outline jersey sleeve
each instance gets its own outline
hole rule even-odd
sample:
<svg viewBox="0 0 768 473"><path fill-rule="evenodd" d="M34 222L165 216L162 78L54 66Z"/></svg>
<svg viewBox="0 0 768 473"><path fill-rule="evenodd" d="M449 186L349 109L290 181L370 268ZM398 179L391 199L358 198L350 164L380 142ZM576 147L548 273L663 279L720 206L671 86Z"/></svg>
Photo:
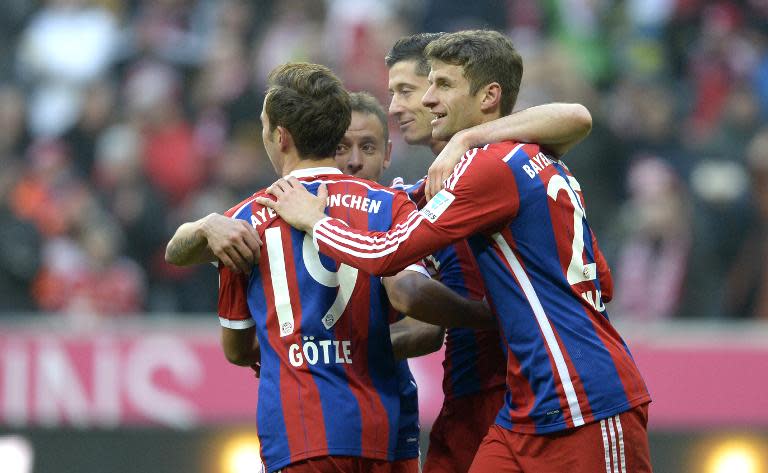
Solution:
<svg viewBox="0 0 768 473"><path fill-rule="evenodd" d="M610 268L599 246L594 232L592 232L592 242L600 287L602 300L606 303L612 301L613 289L613 282Z"/></svg>
<svg viewBox="0 0 768 473"><path fill-rule="evenodd" d="M339 219L326 218L318 222L313 229L313 238L316 246L320 251L336 260L358 268L371 274L384 275L394 274L408 265L451 243L478 232L500 227L516 215L519 205L519 198L514 174L502 158L500 151L508 151L508 147L491 146L483 149L478 148L468 151L446 181L446 187L436 195L420 210L416 210L411 201L395 198L392 228L386 232L366 232L351 228Z"/></svg>
<svg viewBox="0 0 768 473"><path fill-rule="evenodd" d="M222 264L219 264L219 280L218 311L220 323L222 327L233 329L245 329L254 326L255 322L252 317L247 302L247 290L248 280L246 276L240 273L235 273Z"/></svg>

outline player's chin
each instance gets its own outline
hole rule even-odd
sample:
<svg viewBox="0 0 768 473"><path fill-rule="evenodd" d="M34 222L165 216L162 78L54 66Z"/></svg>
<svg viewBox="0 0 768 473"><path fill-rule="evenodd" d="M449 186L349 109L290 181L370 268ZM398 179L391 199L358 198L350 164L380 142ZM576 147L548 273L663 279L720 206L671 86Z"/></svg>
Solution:
<svg viewBox="0 0 768 473"><path fill-rule="evenodd" d="M433 139L440 141L448 141L454 133L450 133L447 127L442 126L438 126L432 129L431 135Z"/></svg>

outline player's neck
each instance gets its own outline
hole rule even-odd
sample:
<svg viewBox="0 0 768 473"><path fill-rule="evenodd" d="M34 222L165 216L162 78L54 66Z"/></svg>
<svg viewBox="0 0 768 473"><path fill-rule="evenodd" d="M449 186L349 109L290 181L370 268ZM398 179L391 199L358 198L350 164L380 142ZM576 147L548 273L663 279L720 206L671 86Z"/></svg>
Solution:
<svg viewBox="0 0 768 473"><path fill-rule="evenodd" d="M282 176L286 176L296 170L323 167L336 167L336 163L334 157L329 157L314 159L310 159L307 157L299 157L297 153L286 156L283 168Z"/></svg>

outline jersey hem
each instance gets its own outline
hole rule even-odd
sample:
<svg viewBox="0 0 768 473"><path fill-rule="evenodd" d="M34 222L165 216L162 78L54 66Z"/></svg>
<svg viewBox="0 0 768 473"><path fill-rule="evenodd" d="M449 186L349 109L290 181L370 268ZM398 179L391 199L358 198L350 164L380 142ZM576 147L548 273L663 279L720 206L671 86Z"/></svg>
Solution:
<svg viewBox="0 0 768 473"><path fill-rule="evenodd" d="M508 421L501 422L498 420L494 423L505 429L516 433L537 435L540 434L548 434L570 429L582 427L584 426L572 427L566 421L562 421L555 424L549 424L544 426L540 426L529 424L513 424ZM618 406L602 410L592 414L592 420L583 425L586 425L617 415L644 404L651 402L651 398L649 394L643 396L626 402Z"/></svg>
<svg viewBox="0 0 768 473"><path fill-rule="evenodd" d="M246 329L254 326L256 321L252 319L234 320L229 319L219 316L219 321L221 326L225 328L234 329Z"/></svg>
<svg viewBox="0 0 768 473"><path fill-rule="evenodd" d="M267 472L272 473L294 463L312 458L324 456L346 456L366 458L376 460L386 460L391 461L391 457L389 451L369 450L362 450L355 448L333 448L331 449L323 449L311 450L277 460L273 463L267 463Z"/></svg>

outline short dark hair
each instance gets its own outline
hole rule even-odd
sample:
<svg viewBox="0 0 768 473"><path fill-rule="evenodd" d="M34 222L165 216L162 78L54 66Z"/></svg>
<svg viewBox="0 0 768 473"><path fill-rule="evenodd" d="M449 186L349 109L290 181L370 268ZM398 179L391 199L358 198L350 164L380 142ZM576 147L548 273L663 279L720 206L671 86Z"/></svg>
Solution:
<svg viewBox="0 0 768 473"><path fill-rule="evenodd" d="M265 112L269 120L271 131L277 126L282 126L290 132L299 153L302 157L324 158L334 155L336 149L351 121L351 111L349 95L336 75L327 67L316 64L296 62L281 65L272 70L268 76L265 106Z"/></svg>
<svg viewBox="0 0 768 473"><path fill-rule="evenodd" d="M350 93L350 97L351 111L373 115L378 119L382 126L384 141L385 145L389 141L388 122L387 115L380 103L374 96L369 93L364 91Z"/></svg>
<svg viewBox="0 0 768 473"><path fill-rule="evenodd" d="M412 60L417 62L417 66L416 71L418 75L425 76L429 75L430 67L424 53L426 46L431 42L445 35L447 33L420 33L400 38L395 43L385 57L385 63L388 68L401 61Z"/></svg>
<svg viewBox="0 0 768 473"><path fill-rule="evenodd" d="M430 60L438 60L453 65L460 65L463 69L464 77L468 80L470 87L470 94L474 95L483 87L493 82L499 83L502 91L500 111L503 116L511 113L516 101L519 90L523 72L523 65L521 56L515 49L510 39L497 31L489 30L468 30L447 34L428 44L425 50L426 57Z"/></svg>

